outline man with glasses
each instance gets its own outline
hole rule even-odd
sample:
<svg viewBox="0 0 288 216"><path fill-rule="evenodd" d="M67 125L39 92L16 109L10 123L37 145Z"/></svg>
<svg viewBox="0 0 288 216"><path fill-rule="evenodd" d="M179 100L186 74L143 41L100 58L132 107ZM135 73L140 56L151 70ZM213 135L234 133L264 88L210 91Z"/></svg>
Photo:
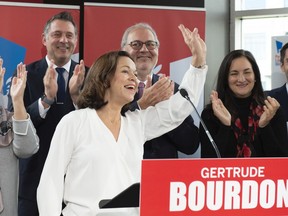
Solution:
<svg viewBox="0 0 288 216"><path fill-rule="evenodd" d="M134 100L130 106L130 110L141 109L145 109L150 106L153 106L159 102L165 100L178 91L179 85L171 81L170 85L165 84L162 79L165 75L161 76L153 74L153 70L157 63L160 43L159 43L157 35L153 28L148 23L138 23L126 29L123 35L121 43L121 49L126 51L131 55L135 62L137 71L137 77L139 81L139 87L138 92L135 96ZM144 153L143 158L146 159L169 158L178 158L178 151L187 154L191 154L195 153L199 146L198 128L194 124L193 118L190 115L179 127L159 137L146 142L144 145Z"/></svg>

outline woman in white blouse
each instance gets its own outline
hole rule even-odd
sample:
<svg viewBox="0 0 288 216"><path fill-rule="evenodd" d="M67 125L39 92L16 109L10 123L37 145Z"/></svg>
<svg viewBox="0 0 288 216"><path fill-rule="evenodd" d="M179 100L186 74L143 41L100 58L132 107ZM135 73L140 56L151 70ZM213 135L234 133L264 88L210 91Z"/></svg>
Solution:
<svg viewBox="0 0 288 216"><path fill-rule="evenodd" d="M124 215L131 216L139 215L139 208L99 209L99 200L108 199L113 197L132 184L140 181L141 161L143 154L143 144L148 140L159 136L177 127L192 112L193 108L186 99L181 96L179 92L172 96L167 100L145 110L129 111L121 115L122 108L132 101L138 88L136 67L134 62L126 51L113 51L103 55L94 62L89 71L77 104L80 109L70 113L62 118L55 131L48 156L45 163L37 193L37 199L40 216L59 216L61 213L66 216ZM206 63L206 46L198 33L198 29L190 30L181 25L179 26L183 36L193 55L192 64L184 77L180 87L186 89L192 101L197 104L203 89L207 70L207 66L198 68ZM163 77L162 84L168 87L174 83L167 77ZM62 210L62 203L63 199L67 207Z"/></svg>

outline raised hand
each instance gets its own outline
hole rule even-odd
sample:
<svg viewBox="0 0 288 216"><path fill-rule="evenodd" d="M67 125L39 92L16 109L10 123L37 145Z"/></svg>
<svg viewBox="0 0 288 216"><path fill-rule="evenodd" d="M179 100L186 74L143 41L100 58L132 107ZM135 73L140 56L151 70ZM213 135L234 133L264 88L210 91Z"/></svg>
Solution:
<svg viewBox="0 0 288 216"><path fill-rule="evenodd" d="M3 60L4 59L0 58L0 92L2 92L3 85L4 81L4 76L6 71L4 67L3 66Z"/></svg>
<svg viewBox="0 0 288 216"><path fill-rule="evenodd" d="M280 105L278 101L276 99L269 96L268 96L266 100L265 101L265 105L263 107L264 111L260 117L259 122L259 127L262 128L268 125L271 120L274 116L278 109L279 109Z"/></svg>
<svg viewBox="0 0 288 216"><path fill-rule="evenodd" d="M13 115L16 120L22 120L27 118L27 115L26 110L24 106L24 100L23 102L24 92L26 87L27 73L26 69L26 65L22 63L19 63L17 66L17 76L15 77L13 77L11 86L10 90L10 94L11 96L14 109L14 115Z"/></svg>
<svg viewBox="0 0 288 216"><path fill-rule="evenodd" d="M177 27L179 28L181 32L185 42L189 48L193 57L192 58L192 65L197 68L205 65L206 63L206 54L207 50L205 42L203 41L198 33L198 29L196 28L192 29L194 30L192 31L186 27L182 24L181 24Z"/></svg>
<svg viewBox="0 0 288 216"><path fill-rule="evenodd" d="M80 64L76 65L75 69L74 70L73 74L69 82L69 91L72 99L75 104L80 92L80 90L83 85L85 76L85 65L83 59L82 61L81 59Z"/></svg>
<svg viewBox="0 0 288 216"><path fill-rule="evenodd" d="M221 123L227 126L230 126L231 124L231 115L224 105L222 101L218 98L218 94L217 91L212 90L210 97L212 105L213 112L216 117L221 121Z"/></svg>
<svg viewBox="0 0 288 216"><path fill-rule="evenodd" d="M14 103L18 101L23 101L24 91L26 87L26 82L27 76L26 65L22 63L19 63L17 66L17 76L15 77L13 77L11 86L10 90L10 94L13 102Z"/></svg>

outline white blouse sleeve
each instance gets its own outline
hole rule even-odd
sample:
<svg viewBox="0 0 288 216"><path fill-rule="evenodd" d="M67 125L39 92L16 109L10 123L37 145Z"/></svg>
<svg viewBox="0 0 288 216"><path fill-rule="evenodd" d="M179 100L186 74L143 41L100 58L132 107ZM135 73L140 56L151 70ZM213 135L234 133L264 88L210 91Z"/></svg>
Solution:
<svg viewBox="0 0 288 216"><path fill-rule="evenodd" d="M68 165L73 151L75 140L75 136L71 136L74 130L73 128L73 124L69 124L69 120L68 116L64 116L61 120L57 126L54 134L52 139L48 155L43 169L37 191L37 201L39 213L40 216L44 216L59 215L61 214L64 189L64 178L66 171Z"/></svg>

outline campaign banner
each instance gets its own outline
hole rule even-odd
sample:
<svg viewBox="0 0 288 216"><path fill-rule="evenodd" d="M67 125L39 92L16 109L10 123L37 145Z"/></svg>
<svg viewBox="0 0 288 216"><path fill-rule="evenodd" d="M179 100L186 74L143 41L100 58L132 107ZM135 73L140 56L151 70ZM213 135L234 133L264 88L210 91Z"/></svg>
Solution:
<svg viewBox="0 0 288 216"><path fill-rule="evenodd" d="M288 169L285 168L285 164L288 164L288 158L236 158L231 159L194 159L160 160L143 160L142 165L142 170L140 200L140 208L141 216L162 215L184 216L191 215L197 216L218 215L230 215L237 216L250 215L273 216L288 215Z"/></svg>

